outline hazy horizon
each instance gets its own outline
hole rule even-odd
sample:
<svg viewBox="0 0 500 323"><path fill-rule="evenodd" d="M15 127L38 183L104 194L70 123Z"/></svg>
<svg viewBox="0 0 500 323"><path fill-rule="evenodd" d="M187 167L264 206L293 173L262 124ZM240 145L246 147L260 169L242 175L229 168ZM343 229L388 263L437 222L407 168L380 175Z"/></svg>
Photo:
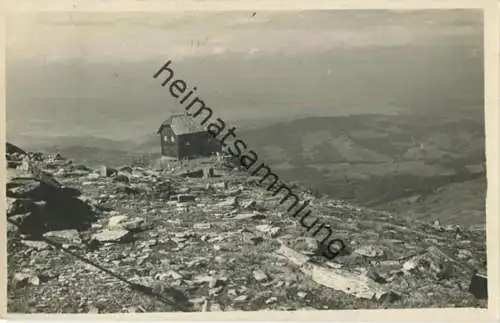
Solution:
<svg viewBox="0 0 500 323"><path fill-rule="evenodd" d="M224 120L240 123L287 120L310 116L334 116L351 114L408 112L413 113L443 113L455 107L477 109L481 117L483 108L483 58L482 15L480 11L467 10L383 11L356 11L253 12L191 13L56 13L18 14L8 17L7 58L7 139L17 141L29 140L30 145L48 136L89 136L120 140L132 140L153 133L169 112L179 109L169 94L152 75L170 58L176 75L192 86L197 86L199 96Z"/></svg>

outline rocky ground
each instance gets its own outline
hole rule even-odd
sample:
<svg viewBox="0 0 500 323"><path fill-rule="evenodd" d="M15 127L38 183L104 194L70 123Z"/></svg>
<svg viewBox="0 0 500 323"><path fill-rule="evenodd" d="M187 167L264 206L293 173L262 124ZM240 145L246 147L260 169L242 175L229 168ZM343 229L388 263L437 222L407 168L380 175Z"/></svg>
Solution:
<svg viewBox="0 0 500 323"><path fill-rule="evenodd" d="M57 155L29 154L8 143L7 147L8 287L8 312L87 313L178 311L289 310L440 307L486 307L486 300L481 295L481 280L473 279L473 289L469 291L474 271L484 272L486 268L485 231L465 227L419 222L394 214L356 207L340 201L325 198L317 199L307 192L297 191L298 195L312 200L310 209L335 229L336 235L348 244L347 252L331 260L315 256L317 244L279 202L280 196L274 196L246 173L210 159L182 166L177 161L163 161L154 167L89 168ZM28 159L44 172L28 171Z"/></svg>

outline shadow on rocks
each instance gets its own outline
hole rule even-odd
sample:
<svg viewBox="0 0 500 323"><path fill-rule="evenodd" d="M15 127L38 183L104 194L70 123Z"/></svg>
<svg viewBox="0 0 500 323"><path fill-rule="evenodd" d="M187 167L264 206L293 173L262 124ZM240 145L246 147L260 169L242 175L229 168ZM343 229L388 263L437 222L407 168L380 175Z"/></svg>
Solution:
<svg viewBox="0 0 500 323"><path fill-rule="evenodd" d="M58 188L42 183L37 188L30 192L29 197L35 201L44 201L31 210L31 212L22 222L19 229L22 233L41 234L51 231L75 229L79 231L88 229L96 219L96 215L91 206L77 198L80 194L78 190L67 188Z"/></svg>

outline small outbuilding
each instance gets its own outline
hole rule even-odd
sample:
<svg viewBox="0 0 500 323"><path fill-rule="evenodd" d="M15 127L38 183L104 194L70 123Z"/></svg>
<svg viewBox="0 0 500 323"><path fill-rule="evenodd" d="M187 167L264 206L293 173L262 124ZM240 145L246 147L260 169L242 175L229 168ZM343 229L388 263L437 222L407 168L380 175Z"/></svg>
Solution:
<svg viewBox="0 0 500 323"><path fill-rule="evenodd" d="M184 114L174 114L168 119L163 122L157 132L160 137L161 147L161 152L163 156L174 157L178 159L187 159L211 156L221 152L221 142L215 138L201 125L191 116Z"/></svg>

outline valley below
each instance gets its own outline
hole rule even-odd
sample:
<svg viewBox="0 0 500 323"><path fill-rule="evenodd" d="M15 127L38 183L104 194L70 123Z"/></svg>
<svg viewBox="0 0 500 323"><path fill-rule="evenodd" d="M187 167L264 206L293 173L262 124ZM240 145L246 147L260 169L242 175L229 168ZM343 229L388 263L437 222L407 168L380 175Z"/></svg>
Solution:
<svg viewBox="0 0 500 323"><path fill-rule="evenodd" d="M262 129L245 134L261 159L285 180L298 182L316 191L318 195L326 195L360 205L405 215L428 221L435 220L450 224L475 225L485 225L486 175L483 124L468 115L458 114L452 117L440 118L425 116L387 116L369 115L329 118L307 118ZM277 133L287 134L283 136L272 135Z"/></svg>
<svg viewBox="0 0 500 323"><path fill-rule="evenodd" d="M484 226L485 222L486 175L483 121L477 113L464 109L453 115L362 115L306 118L244 129L236 132L259 157L259 161L265 163L284 181L293 182L313 191L319 196L327 196L359 205L429 221L438 220L443 223L454 224ZM134 141L125 141L83 137L56 137L48 139L41 144L23 145L29 149L56 152L90 166L109 165L115 167L127 164L148 165L159 156L159 137L151 134L139 137Z"/></svg>

